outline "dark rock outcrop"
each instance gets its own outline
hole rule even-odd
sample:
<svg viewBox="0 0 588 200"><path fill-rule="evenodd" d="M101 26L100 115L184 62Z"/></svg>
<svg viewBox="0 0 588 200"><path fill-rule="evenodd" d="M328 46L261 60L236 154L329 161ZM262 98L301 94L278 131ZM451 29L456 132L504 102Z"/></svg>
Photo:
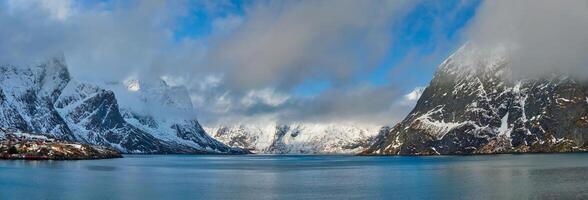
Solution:
<svg viewBox="0 0 588 200"><path fill-rule="evenodd" d="M480 49L469 43L456 52L441 65L430 84L419 99L417 105L407 117L393 128L380 134L373 145L360 155L418 155L463 154L528 153L569 152L585 151L588 144L588 83L565 76L553 74L548 76L523 79L516 79L512 77L506 51L500 48L492 49Z"/></svg>

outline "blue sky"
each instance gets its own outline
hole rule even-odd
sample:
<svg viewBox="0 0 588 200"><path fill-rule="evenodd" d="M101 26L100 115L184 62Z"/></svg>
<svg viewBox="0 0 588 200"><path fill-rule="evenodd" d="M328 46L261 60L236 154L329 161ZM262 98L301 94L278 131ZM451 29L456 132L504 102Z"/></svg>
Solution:
<svg viewBox="0 0 588 200"><path fill-rule="evenodd" d="M135 79L145 82L165 80L172 85L186 87L200 120L205 124L262 120L292 122L373 123L377 125L390 125L403 119L416 103L416 98L406 98L407 94L416 89L427 86L439 64L466 41L490 48L505 44L516 47L510 54L513 59L513 74L550 73L558 66L557 70L588 77L585 54L588 50L588 25L587 2L582 0L552 1L464 0L291 0L283 1L261 0L177 0L171 1L149 0L0 0L0 27L9 27L0 29L0 64L31 65L55 55L64 54L73 77L84 82L114 82Z"/></svg>
<svg viewBox="0 0 588 200"><path fill-rule="evenodd" d="M481 1L469 1L451 0L441 2L429 1L425 1L425 3L417 4L409 14L403 18L401 22L394 27L394 33L399 36L395 40L390 53L381 66L368 78L375 84L387 84L391 81L401 81L410 85L418 85L425 86L430 81L437 66L464 42L460 36L460 31L462 31L475 14L476 9L479 5ZM394 76L390 76L391 71L394 71Z"/></svg>
<svg viewBox="0 0 588 200"><path fill-rule="evenodd" d="M230 0L218 6L221 8L215 8L211 10L213 8L208 8L201 2L196 1L187 3L189 7L187 14L178 18L177 27L173 30L175 40L181 40L187 38L205 38L210 35L213 28L213 19L225 17L228 15L238 15L242 16L245 14L244 7L250 2L238 0Z"/></svg>
<svg viewBox="0 0 588 200"><path fill-rule="evenodd" d="M63 51L72 75L81 81L97 82L139 79L145 82L164 79L172 85L187 87L199 118L204 124L222 121L267 120L294 122L368 122L380 125L398 122L412 109L416 99L406 100L405 95L418 88L426 86L431 79L437 66L466 40L464 34L484 3L479 0L417 1L389 0L300 0L282 1L260 0L243 1L237 0L179 0L175 1L61 0L48 1L36 0L25 1L10 0L1 3L0 23L12 28L0 30L0 37L5 39L0 45L0 63L12 63L39 60ZM22 33L26 33L27 39L23 41Z"/></svg>
<svg viewBox="0 0 588 200"><path fill-rule="evenodd" d="M395 36L388 54L379 63L377 67L368 73L357 76L352 84L371 84L377 86L387 85L393 83L404 85L404 90L410 90L418 86L426 86L432 77L437 66L449 55L464 42L461 36L461 32L475 15L476 10L482 1L476 0L469 1L455 0L441 2L431 1L422 1L411 7L410 11L394 26L392 32ZM222 5L220 9L210 10L202 6L201 2L192 2L188 13L184 16L180 17L174 30L174 39L180 41L187 38L205 40L213 34L213 20L231 15L246 17L245 7L251 5L252 1L231 0ZM333 86L328 80L310 79L302 82L293 88L293 94L301 96L315 96Z"/></svg>

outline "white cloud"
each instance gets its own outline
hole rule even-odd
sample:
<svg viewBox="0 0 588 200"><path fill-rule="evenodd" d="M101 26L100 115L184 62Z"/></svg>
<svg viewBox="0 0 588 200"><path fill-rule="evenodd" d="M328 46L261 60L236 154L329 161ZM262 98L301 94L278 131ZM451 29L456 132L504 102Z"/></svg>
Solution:
<svg viewBox="0 0 588 200"><path fill-rule="evenodd" d="M412 104L416 103L424 91L425 89L425 87L416 87L409 93L404 96L404 100L405 99L407 103L411 103Z"/></svg>
<svg viewBox="0 0 588 200"><path fill-rule="evenodd" d="M284 94L276 92L275 89L269 88L263 88L265 89L257 90L253 90L248 92L240 101L243 106L248 107L259 103L264 104L271 106L279 106L287 101L290 97L289 95Z"/></svg>
<svg viewBox="0 0 588 200"><path fill-rule="evenodd" d="M39 9L46 14L52 19L57 20L61 20L61 21L65 20L72 15L73 11L73 4L72 0L9 0L6 2L10 12L33 12L37 9Z"/></svg>
<svg viewBox="0 0 588 200"><path fill-rule="evenodd" d="M258 2L245 10L245 16L243 20L239 19L238 27L224 37L215 38L211 45L208 60L210 65L220 67L227 72L227 79L229 86L239 89L257 89L270 85L280 88L291 88L309 78L318 78L330 80L334 82L344 82L359 74L368 72L386 53L392 42L392 26L396 18L402 16L403 10L408 4L404 1L371 1L339 0L335 1L284 1Z"/></svg>
<svg viewBox="0 0 588 200"><path fill-rule="evenodd" d="M212 24L212 28L216 35L217 34L224 35L229 34L233 31L237 29L243 22L243 17L235 15L231 15L224 17L213 20Z"/></svg>
<svg viewBox="0 0 588 200"><path fill-rule="evenodd" d="M222 80L222 76L218 75L207 75L199 84L200 89L203 90L211 89L216 88L218 87Z"/></svg>
<svg viewBox="0 0 588 200"><path fill-rule="evenodd" d="M142 81L162 78L171 85L186 85L191 92L190 96L199 113L199 117L212 121L227 119L261 118L279 121L352 121L388 123L402 117L405 107L389 107L404 98L397 88L390 86L357 85L356 79L369 73L385 55L393 42L392 27L412 3L406 1L350 0L300 1L254 1L245 5L243 15L236 13L213 17L211 35L203 38L175 38L174 32L180 25L178 20L190 14L192 2L178 1L133 1L107 2L103 5L77 5L75 1L9 0L6 7L0 7L0 27L9 27L0 29L0 63L22 64L42 59L64 51L73 76L84 81L123 81L131 77ZM290 95L294 88L308 79L330 82L331 87L311 98L298 98ZM227 5L217 1L204 1L205 7L212 12Z"/></svg>
<svg viewBox="0 0 588 200"><path fill-rule="evenodd" d="M469 28L468 33L469 39L484 48L490 49L499 44L507 44L510 49L509 55L515 76L529 76L542 75L557 72L588 79L588 57L586 53L588 49L588 1L582 0L553 1L547 0L522 0L518 1L502 0L492 0L483 2Z"/></svg>

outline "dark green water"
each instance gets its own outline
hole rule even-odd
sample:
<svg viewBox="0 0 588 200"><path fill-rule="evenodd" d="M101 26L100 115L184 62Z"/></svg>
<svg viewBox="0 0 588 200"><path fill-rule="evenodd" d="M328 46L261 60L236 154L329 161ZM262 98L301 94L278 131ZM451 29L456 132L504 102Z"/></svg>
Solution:
<svg viewBox="0 0 588 200"><path fill-rule="evenodd" d="M545 154L541 155L454 156L424 157L364 157L342 156L131 156L121 159L85 161L0 161L0 199L180 199L571 199L588 199L588 154Z"/></svg>

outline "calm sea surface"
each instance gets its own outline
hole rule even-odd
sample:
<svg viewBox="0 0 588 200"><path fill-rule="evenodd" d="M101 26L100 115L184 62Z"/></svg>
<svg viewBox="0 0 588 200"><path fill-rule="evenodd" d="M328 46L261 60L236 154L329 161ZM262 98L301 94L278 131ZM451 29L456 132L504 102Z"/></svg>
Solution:
<svg viewBox="0 0 588 200"><path fill-rule="evenodd" d="M343 156L142 156L128 155L122 159L83 161L0 161L0 199L206 199L440 199L588 199L588 154L544 154L540 155L453 156L425 157L365 157Z"/></svg>

